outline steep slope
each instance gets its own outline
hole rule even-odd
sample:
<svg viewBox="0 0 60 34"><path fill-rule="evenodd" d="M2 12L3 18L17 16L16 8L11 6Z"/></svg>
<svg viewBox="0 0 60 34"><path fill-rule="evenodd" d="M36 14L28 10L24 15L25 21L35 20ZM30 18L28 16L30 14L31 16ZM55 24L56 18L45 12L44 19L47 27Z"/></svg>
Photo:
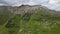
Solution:
<svg viewBox="0 0 60 34"><path fill-rule="evenodd" d="M18 7L4 6L0 6L0 34L59 34L60 32L60 15L59 14L60 12L53 10L51 10L44 6L38 5L33 6L27 5L22 5Z"/></svg>
<svg viewBox="0 0 60 34"><path fill-rule="evenodd" d="M23 14L28 12L32 13L36 13L40 10L42 10L46 12L54 13L58 13L56 14L60 13L59 11L57 12L53 10L51 10L44 6L38 5L32 5L34 6L26 5L22 5L18 7L5 6L0 6L0 13L4 13L8 14L12 13L17 14Z"/></svg>

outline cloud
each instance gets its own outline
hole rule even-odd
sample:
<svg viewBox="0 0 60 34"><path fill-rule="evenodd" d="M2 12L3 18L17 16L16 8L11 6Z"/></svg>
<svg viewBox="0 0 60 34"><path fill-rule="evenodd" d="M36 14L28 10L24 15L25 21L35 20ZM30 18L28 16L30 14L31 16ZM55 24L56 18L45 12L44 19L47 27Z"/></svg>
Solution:
<svg viewBox="0 0 60 34"><path fill-rule="evenodd" d="M48 3L42 5L46 6L51 9L60 10L60 0L49 0Z"/></svg>
<svg viewBox="0 0 60 34"><path fill-rule="evenodd" d="M58 4L59 6L60 4L59 5L60 1L60 0L50 0L49 3L49 4L54 5Z"/></svg>
<svg viewBox="0 0 60 34"><path fill-rule="evenodd" d="M46 6L51 9L59 10L60 8L60 0L0 0L0 5L4 5L11 6L21 6L19 5L24 4L35 5L42 5Z"/></svg>
<svg viewBox="0 0 60 34"><path fill-rule="evenodd" d="M49 0L30 0L29 4L30 3L33 3L37 5L40 5Z"/></svg>
<svg viewBox="0 0 60 34"><path fill-rule="evenodd" d="M27 3L30 1L28 0L0 0L0 4L2 5L2 4L7 5L16 6L14 5L18 6L22 4Z"/></svg>
<svg viewBox="0 0 60 34"><path fill-rule="evenodd" d="M56 10L60 10L60 0L31 0L29 4L32 5L36 5L34 4L38 5L42 5L46 6L51 9Z"/></svg>

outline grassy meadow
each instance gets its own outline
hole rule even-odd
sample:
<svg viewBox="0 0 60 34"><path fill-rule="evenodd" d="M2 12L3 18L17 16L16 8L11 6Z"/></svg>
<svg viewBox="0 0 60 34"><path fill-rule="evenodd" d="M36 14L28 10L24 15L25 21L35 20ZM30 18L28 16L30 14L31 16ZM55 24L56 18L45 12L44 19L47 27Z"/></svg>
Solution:
<svg viewBox="0 0 60 34"><path fill-rule="evenodd" d="M39 12L32 14L34 13L25 13L22 17L21 14L10 15L0 14L0 34L60 34L60 16L54 15L55 14L50 14L47 12L41 11L37 11Z"/></svg>

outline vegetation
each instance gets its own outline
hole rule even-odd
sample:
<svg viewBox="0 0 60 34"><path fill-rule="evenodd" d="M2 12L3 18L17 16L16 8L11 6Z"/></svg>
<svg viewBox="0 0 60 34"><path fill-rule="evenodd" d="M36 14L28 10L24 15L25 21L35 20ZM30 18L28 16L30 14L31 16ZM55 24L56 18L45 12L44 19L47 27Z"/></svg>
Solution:
<svg viewBox="0 0 60 34"><path fill-rule="evenodd" d="M27 12L22 15L20 14L5 14L7 15L3 14L0 14L0 34L60 34L60 15L59 17L57 13L56 15L54 11L54 13L50 13L49 11L45 10L37 10L37 13L31 13Z"/></svg>

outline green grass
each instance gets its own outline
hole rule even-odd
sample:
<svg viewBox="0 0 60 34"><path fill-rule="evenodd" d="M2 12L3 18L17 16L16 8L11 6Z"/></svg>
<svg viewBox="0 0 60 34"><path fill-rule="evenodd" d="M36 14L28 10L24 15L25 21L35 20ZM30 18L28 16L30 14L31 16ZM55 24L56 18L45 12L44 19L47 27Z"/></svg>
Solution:
<svg viewBox="0 0 60 34"><path fill-rule="evenodd" d="M38 12L38 14L30 14L28 13L22 16L16 15L12 16L14 15L0 15L0 34L60 34L60 16L58 16L47 14L44 12L40 12L42 13Z"/></svg>

